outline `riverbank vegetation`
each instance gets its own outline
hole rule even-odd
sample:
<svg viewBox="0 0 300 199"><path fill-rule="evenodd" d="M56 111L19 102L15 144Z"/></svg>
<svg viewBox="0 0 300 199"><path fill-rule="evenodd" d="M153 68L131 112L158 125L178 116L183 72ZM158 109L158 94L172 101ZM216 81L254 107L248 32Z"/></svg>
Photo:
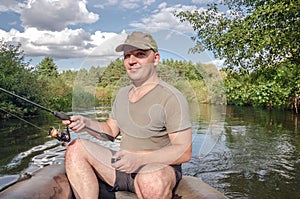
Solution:
<svg viewBox="0 0 300 199"><path fill-rule="evenodd" d="M175 60L163 60L159 68L160 76L184 92L189 101L196 101L200 103L224 103L242 106L253 106L271 109L278 109L291 110L299 114L300 102L300 10L299 1L264 1L260 0L246 1L237 1L228 0L209 5L209 9L203 12L191 11L180 12L175 14L180 20L189 22L194 28L196 35L192 38L195 42L195 47L191 49L192 54L206 50L212 51L216 57L225 60L224 67L218 71L214 66ZM60 111L80 110L97 106L107 106L111 105L115 92L119 87L128 83L121 59L114 60L106 66L91 66L89 70L83 69L76 71L67 70L60 72L52 57L46 57L36 66L32 66L24 61L24 54L20 49L20 45L14 45L0 40L0 87L6 89L53 110ZM12 113L23 117L36 115L41 111L27 103L0 92L0 118L12 117ZM220 8L227 7L229 11L225 13L220 12Z"/></svg>
<svg viewBox="0 0 300 199"><path fill-rule="evenodd" d="M20 46L13 46L3 42L1 44L0 64L1 76L0 87L13 92L30 100L56 111L77 111L100 106L110 106L113 100L114 95L118 89L120 87L130 83L126 75L123 65L123 59L118 59L113 61L105 67L96 66L92 66L89 70L85 69L74 71L69 70L59 73L58 68L51 57L45 57L36 67L30 67L29 63L25 63L23 53L20 49ZM222 104L227 102L229 104L268 107L272 97L272 107L279 108L292 109L292 104L290 100L293 96L291 91L294 87L288 80L283 73L290 73L289 78L296 78L291 76L291 71L287 71L282 68L282 73L277 71L267 70L256 75L261 85L257 85L254 80L251 85L249 79L253 78L258 71L251 73L246 77L227 69L218 70L214 65L194 64L191 62L172 60L163 60L159 66L158 71L162 79L170 83L179 89L184 92L190 102L195 103L213 103ZM20 117L27 117L39 114L42 111L26 102L24 102L16 98L0 92L0 118L6 118L13 117L14 114ZM273 78L273 83L263 84L264 80L269 78L264 75L268 75ZM283 90L278 88L286 86Z"/></svg>
<svg viewBox="0 0 300 199"><path fill-rule="evenodd" d="M76 72L70 71L65 71L59 74L56 66L52 58L46 57L41 63L34 67L29 65L31 64L24 61L24 54L20 49L20 45L14 45L0 40L0 87L30 100L34 102L50 108L54 110L64 110L64 107L70 107L72 98L72 88L73 80L76 75ZM14 114L20 117L28 117L36 115L40 112L40 110L28 103L6 94L0 91L0 118L12 117Z"/></svg>
<svg viewBox="0 0 300 199"><path fill-rule="evenodd" d="M227 99L228 103L238 105L244 105L268 107L269 109L276 108L291 108L298 113L300 102L300 12L300 1L291 0L269 1L261 0L224 0L208 5L209 9L202 12L194 11L185 11L174 14L182 20L189 22L193 27L196 33L193 39L197 45L190 51L195 52L206 50L212 51L216 57L225 60L224 69L227 75L225 80Z"/></svg>

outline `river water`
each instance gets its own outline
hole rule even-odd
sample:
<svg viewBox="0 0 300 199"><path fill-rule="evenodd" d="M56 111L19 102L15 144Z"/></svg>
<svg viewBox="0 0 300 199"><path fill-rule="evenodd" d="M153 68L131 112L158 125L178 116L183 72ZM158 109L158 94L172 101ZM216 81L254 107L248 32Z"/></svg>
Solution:
<svg viewBox="0 0 300 199"><path fill-rule="evenodd" d="M264 110L247 107L239 107L229 106L225 107L224 112L218 111L219 115L214 114L215 107L207 105L200 105L200 116L193 122L193 156L190 162L183 164L183 174L198 177L230 198L275 199L279 198L290 199L300 198L300 117L289 112ZM65 149L59 142L46 136L50 127L59 127L60 121L52 116L42 118L27 120L30 124L18 119L13 119L5 121L0 121L0 189L16 178L21 172L33 172L44 166L63 162ZM76 134L72 133L73 140L77 137L92 138L84 133ZM112 148L118 148L118 142L105 144ZM99 111L96 115L102 118L108 113Z"/></svg>

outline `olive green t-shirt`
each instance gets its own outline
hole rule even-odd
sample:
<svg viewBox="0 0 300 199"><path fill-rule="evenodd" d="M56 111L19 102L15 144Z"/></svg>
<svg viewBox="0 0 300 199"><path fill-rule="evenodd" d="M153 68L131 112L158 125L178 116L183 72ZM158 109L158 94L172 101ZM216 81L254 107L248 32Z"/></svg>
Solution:
<svg viewBox="0 0 300 199"><path fill-rule="evenodd" d="M157 85L140 99L134 103L129 101L129 93L132 88L132 85L120 89L117 95L112 108L111 118L116 120L120 129L122 137L120 148L126 150L155 150L170 145L168 134L183 130L191 127L191 124L188 104L186 99L180 91L161 80Z"/></svg>

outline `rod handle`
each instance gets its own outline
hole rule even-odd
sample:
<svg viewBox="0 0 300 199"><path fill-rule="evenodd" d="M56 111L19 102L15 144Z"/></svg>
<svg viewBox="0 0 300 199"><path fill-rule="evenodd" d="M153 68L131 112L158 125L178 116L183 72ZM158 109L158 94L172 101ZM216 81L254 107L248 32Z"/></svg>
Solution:
<svg viewBox="0 0 300 199"><path fill-rule="evenodd" d="M57 117L62 120L70 120L70 117L68 116L63 113L57 112L53 112L53 115Z"/></svg>
<svg viewBox="0 0 300 199"><path fill-rule="evenodd" d="M98 134L104 138L108 140L113 142L114 141L114 137L111 136L102 132L97 131L88 127L85 127L85 128ZM70 117L66 115L63 113L57 112L53 112L53 115L57 117L62 120L70 120Z"/></svg>

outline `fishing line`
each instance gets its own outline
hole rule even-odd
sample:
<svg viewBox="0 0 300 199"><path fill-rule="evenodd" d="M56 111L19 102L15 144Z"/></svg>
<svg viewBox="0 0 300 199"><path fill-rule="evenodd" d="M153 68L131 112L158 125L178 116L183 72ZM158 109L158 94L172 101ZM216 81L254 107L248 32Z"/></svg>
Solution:
<svg viewBox="0 0 300 199"><path fill-rule="evenodd" d="M11 115L24 122L43 131L46 131L50 137L57 139L58 141L62 142L62 146L66 146L66 143L64 142L69 142L70 140L70 133L68 128L67 127L67 132L62 132L60 129L60 127L57 129L53 127L52 129L51 127L49 131L47 131L32 123L16 115L5 110L1 108L0 109L1 110L6 113Z"/></svg>
<svg viewBox="0 0 300 199"><path fill-rule="evenodd" d="M51 113L56 117L62 120L69 120L70 122L74 122L72 121L71 121L70 116L64 114L59 112L53 111L41 105L31 101L23 97L9 91L0 87L0 91L2 91L10 95L20 99L29 103L33 105L34 106ZM113 137L109 135L104 133L105 132L100 132L91 128L87 127L84 128L86 129L95 133L96 133L106 139L112 141L114 141L114 137Z"/></svg>
<svg viewBox="0 0 300 199"><path fill-rule="evenodd" d="M5 110L1 108L0 109L1 110L6 113L13 116L18 119L28 124L29 124L34 127L38 128L40 130L48 132L47 130L43 129L40 127L22 118L16 115Z"/></svg>

